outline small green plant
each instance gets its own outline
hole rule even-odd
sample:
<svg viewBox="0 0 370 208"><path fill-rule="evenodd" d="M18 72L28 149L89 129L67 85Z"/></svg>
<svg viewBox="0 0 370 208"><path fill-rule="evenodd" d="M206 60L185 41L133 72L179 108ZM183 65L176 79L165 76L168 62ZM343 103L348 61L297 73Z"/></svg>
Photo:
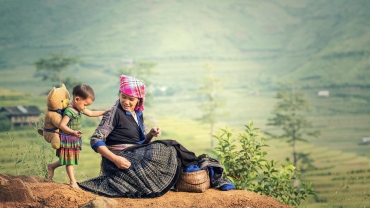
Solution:
<svg viewBox="0 0 370 208"><path fill-rule="evenodd" d="M9 173L17 175L25 174L28 175L34 175L46 178L48 175L47 164L51 163L53 156L53 152L50 146L42 139L31 140L27 142L17 143L17 141L13 134L7 133L10 141L9 152L6 151L6 148L3 149L2 153L6 154L7 158L9 155L9 162L13 163L14 167L12 168L12 172L7 171L4 173ZM43 127L43 116L40 116L40 120L36 122L33 122L34 130L35 128L34 134L40 138L42 137L37 133L37 129ZM0 166L1 171L5 170L4 166Z"/></svg>
<svg viewBox="0 0 370 208"><path fill-rule="evenodd" d="M31 169L30 170L30 175L36 175L41 177L48 178L48 175L47 164L51 163L53 158L53 151L47 143L43 141L31 141L31 145L29 145L33 147L36 146L40 147L37 149L39 150L31 151L30 152L34 153L32 159L33 157L33 164Z"/></svg>
<svg viewBox="0 0 370 208"><path fill-rule="evenodd" d="M31 123L32 125L36 135L40 135L37 132L38 129L43 129L44 125L44 121L45 115L44 113L41 113L38 120L36 121L32 121Z"/></svg>
<svg viewBox="0 0 370 208"><path fill-rule="evenodd" d="M42 177L47 178L48 175L47 164L50 163L53 157L52 151L46 142L41 141L37 141L31 140L28 144L18 145L14 144L15 138L10 135L11 143L11 157L14 163L15 176L16 175L24 174L29 175L36 175Z"/></svg>
<svg viewBox="0 0 370 208"><path fill-rule="evenodd" d="M265 159L267 152L262 149L267 146L264 137L258 136L259 129L253 127L253 122L250 122L243 133L239 134L238 139L239 145L235 144L236 140L232 138L232 134L228 127L221 129L221 132L214 136L218 141L218 145L213 152L224 166L226 177L234 183L237 189L243 189L255 192L262 195L271 196L284 203L290 205L297 206L310 195L315 195L311 183L306 184L298 179L299 176L296 172L295 168L292 163L287 162L278 168L276 162L273 160L269 161ZM294 181L296 185L292 185Z"/></svg>

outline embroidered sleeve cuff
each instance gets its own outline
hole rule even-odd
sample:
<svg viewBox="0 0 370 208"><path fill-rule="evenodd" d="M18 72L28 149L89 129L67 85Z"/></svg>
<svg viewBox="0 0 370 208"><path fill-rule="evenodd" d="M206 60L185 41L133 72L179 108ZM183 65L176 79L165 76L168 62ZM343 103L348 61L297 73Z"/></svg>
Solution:
<svg viewBox="0 0 370 208"><path fill-rule="evenodd" d="M97 141L93 146L92 144L92 149L96 152L97 152L97 148L100 146L106 146L106 144L102 141Z"/></svg>

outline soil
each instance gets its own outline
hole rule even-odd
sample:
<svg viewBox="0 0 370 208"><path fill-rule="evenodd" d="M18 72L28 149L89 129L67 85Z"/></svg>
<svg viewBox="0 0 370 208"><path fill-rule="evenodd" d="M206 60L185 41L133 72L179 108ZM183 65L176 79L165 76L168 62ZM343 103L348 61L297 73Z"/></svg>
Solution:
<svg viewBox="0 0 370 208"><path fill-rule="evenodd" d="M80 189L72 189L69 185L55 182L37 177L33 176L15 176L4 174L0 174L0 207L66 207L79 207L83 206L88 207L129 207L133 208L150 207L167 208L171 207L186 208L192 207L211 208L221 207L226 208L262 208L266 207L271 208L288 208L289 206L281 203L271 197L262 196L253 192L249 192L244 190L237 190L223 191L211 188L202 193L176 192L170 191L160 197L154 198L142 198L138 199L128 198L110 198L99 196L89 192L84 191ZM91 206L92 200L109 201L108 204Z"/></svg>

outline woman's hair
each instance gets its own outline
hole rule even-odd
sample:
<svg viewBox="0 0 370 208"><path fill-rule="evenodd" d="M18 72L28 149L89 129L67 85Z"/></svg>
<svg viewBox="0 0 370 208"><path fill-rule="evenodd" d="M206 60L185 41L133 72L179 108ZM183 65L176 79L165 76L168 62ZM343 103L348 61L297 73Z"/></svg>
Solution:
<svg viewBox="0 0 370 208"><path fill-rule="evenodd" d="M78 96L82 98L83 99L91 98L94 102L95 98L95 97L93 89L88 85L83 84L79 84L75 86L74 86L72 94L74 95L72 96Z"/></svg>

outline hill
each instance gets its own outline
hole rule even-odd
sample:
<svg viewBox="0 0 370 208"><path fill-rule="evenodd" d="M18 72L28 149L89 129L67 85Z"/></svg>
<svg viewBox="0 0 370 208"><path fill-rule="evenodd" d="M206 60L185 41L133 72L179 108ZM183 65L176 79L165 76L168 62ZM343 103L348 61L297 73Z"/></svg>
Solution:
<svg viewBox="0 0 370 208"><path fill-rule="evenodd" d="M20 176L16 177L11 175L0 175L0 207L69 207L79 207L99 197L91 193L70 188L67 184L62 184L31 176ZM216 189L209 189L203 193L198 193L176 192L170 191L161 197L146 199L116 198L112 198L116 205L111 207L130 207L134 208L149 207L159 207L163 208L170 207L204 207L224 207L233 208L237 207L280 208L286 208L290 207L277 201L270 197L265 197L252 192L240 190L221 191Z"/></svg>
<svg viewBox="0 0 370 208"><path fill-rule="evenodd" d="M123 65L126 60L147 60L159 63L158 71L162 71L161 64L175 61L190 63L209 60L228 62L247 60L251 63L243 68L248 71L251 64L256 66L249 76L242 76L244 81L256 88L267 89L275 88L279 82L297 82L303 86L312 88L352 86L367 87L370 76L369 66L370 30L369 15L370 2L366 0L314 1L303 0L295 1L240 1L236 0L203 2L195 1L123 1L113 0L102 2L97 0L87 1L52 1L40 0L34 1L10 0L1 0L0 5L0 28L0 73L13 77L12 79L0 78L1 87L21 90L20 83L33 87L24 90L36 93L33 84L40 86L39 79L32 76L33 62L51 52L66 52L70 55L80 57L84 62L73 70L74 75L80 77L83 82L96 83L96 86L107 89L98 79L112 80L112 72ZM179 80L176 74L182 73L174 62L170 77ZM15 78L20 72L27 73L27 83ZM231 64L227 70L233 70ZM191 77L195 79L196 73Z"/></svg>

